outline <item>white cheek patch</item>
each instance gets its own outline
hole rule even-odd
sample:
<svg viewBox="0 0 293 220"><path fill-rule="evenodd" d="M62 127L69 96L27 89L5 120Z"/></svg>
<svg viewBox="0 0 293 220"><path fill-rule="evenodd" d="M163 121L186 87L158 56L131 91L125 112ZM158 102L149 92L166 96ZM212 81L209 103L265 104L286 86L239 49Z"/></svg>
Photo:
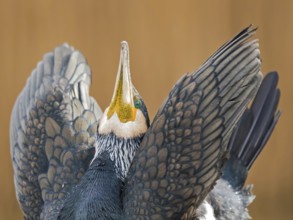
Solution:
<svg viewBox="0 0 293 220"><path fill-rule="evenodd" d="M136 113L136 117L135 121L125 122L127 123L122 123L119 119L116 113L116 112L112 115L110 119L108 119L107 115L108 111L108 107L104 113L100 121L98 130L99 134L110 134L112 131L117 137L126 138L130 138L139 136L147 131L147 127L145 118L142 112L138 109L137 109Z"/></svg>

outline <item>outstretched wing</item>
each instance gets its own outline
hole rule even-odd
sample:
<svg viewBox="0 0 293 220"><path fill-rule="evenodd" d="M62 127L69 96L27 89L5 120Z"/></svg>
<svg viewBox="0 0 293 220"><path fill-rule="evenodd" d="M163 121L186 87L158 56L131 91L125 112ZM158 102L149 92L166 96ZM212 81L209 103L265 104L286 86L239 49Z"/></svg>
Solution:
<svg viewBox="0 0 293 220"><path fill-rule="evenodd" d="M91 73L85 59L81 53L65 44L56 48L53 52L46 54L28 80L26 85L17 99L11 117L10 131L11 153L14 171L14 179L17 197L26 219L52 218L61 206L64 196L71 187L77 183L88 167L89 162L92 157L97 125L97 121L101 114L101 110L93 98L89 96L89 88L91 81Z"/></svg>
<svg viewBox="0 0 293 220"><path fill-rule="evenodd" d="M255 33L255 29L248 27L224 45L201 66L198 70L191 74L184 75L173 88L165 102L157 114L151 126L146 134L134 159L128 175L123 199L126 218L133 219L141 219L147 216L151 219L188 219L206 196L220 175L228 141L232 130L245 109L249 101L254 97L262 77L260 70L259 47L256 40L247 40Z"/></svg>

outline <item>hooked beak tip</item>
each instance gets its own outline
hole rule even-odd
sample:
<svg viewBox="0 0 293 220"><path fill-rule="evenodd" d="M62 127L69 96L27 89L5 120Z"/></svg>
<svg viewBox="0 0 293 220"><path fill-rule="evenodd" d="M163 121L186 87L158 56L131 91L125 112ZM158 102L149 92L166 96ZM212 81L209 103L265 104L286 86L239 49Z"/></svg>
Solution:
<svg viewBox="0 0 293 220"><path fill-rule="evenodd" d="M122 41L121 44L122 51L124 49L126 49L128 50L129 49L127 41Z"/></svg>
<svg viewBox="0 0 293 220"><path fill-rule="evenodd" d="M122 41L121 43L121 47L120 62L120 67L123 68L129 68L129 47L127 42L126 41Z"/></svg>

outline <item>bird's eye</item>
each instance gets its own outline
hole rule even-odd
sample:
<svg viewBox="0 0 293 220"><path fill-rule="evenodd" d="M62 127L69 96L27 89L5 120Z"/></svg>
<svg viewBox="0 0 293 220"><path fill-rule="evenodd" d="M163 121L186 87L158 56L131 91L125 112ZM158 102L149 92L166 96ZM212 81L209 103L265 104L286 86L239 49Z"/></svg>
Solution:
<svg viewBox="0 0 293 220"><path fill-rule="evenodd" d="M137 99L135 101L134 99L134 104L135 108L139 109L140 107L141 109L141 103L142 105L141 100Z"/></svg>

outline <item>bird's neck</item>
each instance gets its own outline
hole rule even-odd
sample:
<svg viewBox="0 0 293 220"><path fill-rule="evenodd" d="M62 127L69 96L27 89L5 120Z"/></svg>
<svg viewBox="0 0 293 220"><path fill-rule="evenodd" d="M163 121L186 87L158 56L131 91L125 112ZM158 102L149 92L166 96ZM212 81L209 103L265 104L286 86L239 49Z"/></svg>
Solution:
<svg viewBox="0 0 293 220"><path fill-rule="evenodd" d="M62 210L58 219L87 219L91 220L96 219L121 219L122 207L121 197L122 181L116 176L115 166L114 162L111 160L107 152L103 152L99 157L93 160L88 170L82 178L80 182L72 191L69 195Z"/></svg>
<svg viewBox="0 0 293 220"><path fill-rule="evenodd" d="M123 181L124 181L127 175L128 171L137 149L139 148L143 135L137 137L129 138L121 138L112 133L106 135L102 135L98 133L97 136L96 151L95 156L93 160L95 160L95 158L99 158L103 152L108 152L110 158L114 163L115 168L117 176Z"/></svg>
<svg viewBox="0 0 293 220"><path fill-rule="evenodd" d="M66 198L65 204L60 214L59 219L121 219L122 209L122 202L121 195L123 187L123 183L136 151L140 144L142 137L127 139L117 137L113 134L105 135L99 135L98 133L96 147L96 153L91 163L89 168L79 183Z"/></svg>

